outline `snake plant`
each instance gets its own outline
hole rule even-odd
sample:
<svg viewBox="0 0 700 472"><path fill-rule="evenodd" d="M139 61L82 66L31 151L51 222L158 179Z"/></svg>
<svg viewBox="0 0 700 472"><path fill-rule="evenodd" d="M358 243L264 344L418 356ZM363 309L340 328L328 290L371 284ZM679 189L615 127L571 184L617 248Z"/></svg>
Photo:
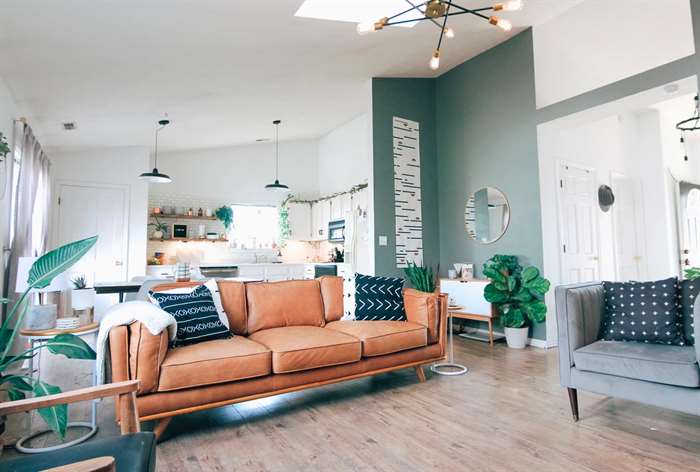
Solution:
<svg viewBox="0 0 700 472"><path fill-rule="evenodd" d="M51 251L37 259L32 266L28 275L28 287L9 309L0 329L0 390L6 391L10 400L19 400L25 398L27 392L32 392L36 397L60 393L61 389L55 386L21 373L19 367L22 362L38 354L38 350L45 346L52 354L60 354L72 359L89 359L94 360L96 356L94 350L80 338L72 334L60 334L35 347L14 355L10 353L11 348L26 315L28 308L27 298L32 289L39 289L47 287L55 277L67 270L86 254L95 244L97 240L97 236L70 243ZM38 413L50 428L63 440L68 418L68 405L58 405L60 406L38 409ZM1 299L1 303L9 303L9 299Z"/></svg>

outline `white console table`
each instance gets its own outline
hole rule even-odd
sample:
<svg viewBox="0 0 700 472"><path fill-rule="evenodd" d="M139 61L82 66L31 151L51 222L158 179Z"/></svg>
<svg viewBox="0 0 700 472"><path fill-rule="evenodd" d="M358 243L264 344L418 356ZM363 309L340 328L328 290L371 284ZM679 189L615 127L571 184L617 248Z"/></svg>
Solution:
<svg viewBox="0 0 700 472"><path fill-rule="evenodd" d="M460 307L454 310L450 310L451 316L455 318L486 322L488 325L488 341L492 347L495 337L493 331L493 321L497 318L498 313L494 306L484 298L484 288L491 282L486 279L475 279L467 281L463 281L458 279L441 279L440 286L441 291L448 294L450 303ZM471 339L483 340L485 339L463 333L459 336L468 337Z"/></svg>

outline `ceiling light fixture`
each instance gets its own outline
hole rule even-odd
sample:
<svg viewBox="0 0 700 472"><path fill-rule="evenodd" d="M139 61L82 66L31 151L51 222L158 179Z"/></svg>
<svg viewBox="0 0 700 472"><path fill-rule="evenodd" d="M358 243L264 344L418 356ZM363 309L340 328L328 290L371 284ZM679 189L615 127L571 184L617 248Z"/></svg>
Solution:
<svg viewBox="0 0 700 472"><path fill-rule="evenodd" d="M700 104L698 94L694 98L695 106L693 116L687 119L681 121L676 124L676 129L681 132L680 142L684 149L684 161L689 161L687 148L686 145L686 132L690 132L700 130Z"/></svg>
<svg viewBox="0 0 700 472"><path fill-rule="evenodd" d="M357 24L357 34L364 35L381 30L388 26L399 26L419 21L428 20L437 26L440 30L437 47L430 60L429 65L432 70L437 70L440 65L440 54L443 38L453 39L455 35L453 28L447 26L448 18L454 16L468 14L478 17L501 29L506 32L511 31L513 26L511 22L498 16L485 14L486 12L511 11L521 10L523 6L523 0L511 0L495 4L489 7L477 8L472 9L464 7L458 4L457 0L429 0L418 3L414 0L404 0L411 7L392 16L384 17L375 22ZM415 19L415 12L421 13L421 17Z"/></svg>
<svg viewBox="0 0 700 472"><path fill-rule="evenodd" d="M170 120L166 119L163 119L158 122L159 126L156 128L155 137L155 143L154 154L155 158L154 167L152 172L146 172L141 174L139 178L146 181L150 183L171 183L172 179L167 175L159 172L157 168L158 148L158 136L159 132L169 124L170 124Z"/></svg>
<svg viewBox="0 0 700 472"><path fill-rule="evenodd" d="M269 184L265 186L265 190L280 192L288 192L289 190L288 186L280 183L278 178L279 168L279 125L281 124L281 120L276 120L272 122L275 126L275 163L276 161L275 179L274 183Z"/></svg>

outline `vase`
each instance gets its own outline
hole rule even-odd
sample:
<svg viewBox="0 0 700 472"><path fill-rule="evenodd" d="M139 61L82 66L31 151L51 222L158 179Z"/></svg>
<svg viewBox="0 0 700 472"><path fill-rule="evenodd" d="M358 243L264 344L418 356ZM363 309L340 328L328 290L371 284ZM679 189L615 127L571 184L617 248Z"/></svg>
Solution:
<svg viewBox="0 0 700 472"><path fill-rule="evenodd" d="M71 306L73 310L82 310L94 307L95 298L96 294L94 289L90 288L83 289L76 289L72 291L71 298Z"/></svg>
<svg viewBox="0 0 700 472"><path fill-rule="evenodd" d="M163 231L154 231L152 234L152 238L155 239L163 239L164 235Z"/></svg>
<svg viewBox="0 0 700 472"><path fill-rule="evenodd" d="M522 349L526 347L528 339L528 327L518 328L511 328L505 327L504 330L507 343L509 348L518 349Z"/></svg>

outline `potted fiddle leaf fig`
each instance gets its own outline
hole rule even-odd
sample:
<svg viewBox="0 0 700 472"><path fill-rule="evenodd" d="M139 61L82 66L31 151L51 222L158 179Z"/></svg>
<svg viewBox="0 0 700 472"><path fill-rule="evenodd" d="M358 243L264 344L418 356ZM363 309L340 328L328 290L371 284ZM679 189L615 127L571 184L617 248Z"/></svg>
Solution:
<svg viewBox="0 0 700 472"><path fill-rule="evenodd" d="M55 277L67 270L85 255L96 244L97 236L73 242L51 251L37 259L32 266L28 275L28 287L9 309L5 320L0 329L0 389L6 392L10 400L24 399L27 392L32 392L34 396L42 396L60 393L62 389L21 372L21 363L37 354L40 348L45 347L53 354L60 354L72 359L96 359L96 353L85 341L75 335L66 333L57 335L41 345L16 354L10 353L14 341L21 327L28 308L27 298L32 290L47 287ZM62 441L65 436L68 415L67 404L53 407L41 408L37 412ZM1 303L9 303L8 299L1 299ZM4 418L0 418L0 423L4 428Z"/></svg>
<svg viewBox="0 0 700 472"><path fill-rule="evenodd" d="M504 328L507 343L509 347L521 349L526 346L529 326L534 324L543 322L546 318L547 309L543 298L550 288L550 282L541 276L539 270L532 266L523 269L520 265L516 256L496 255L483 264L483 274L490 279L491 283L486 286L484 290L485 299L496 306L499 313L500 322Z"/></svg>

